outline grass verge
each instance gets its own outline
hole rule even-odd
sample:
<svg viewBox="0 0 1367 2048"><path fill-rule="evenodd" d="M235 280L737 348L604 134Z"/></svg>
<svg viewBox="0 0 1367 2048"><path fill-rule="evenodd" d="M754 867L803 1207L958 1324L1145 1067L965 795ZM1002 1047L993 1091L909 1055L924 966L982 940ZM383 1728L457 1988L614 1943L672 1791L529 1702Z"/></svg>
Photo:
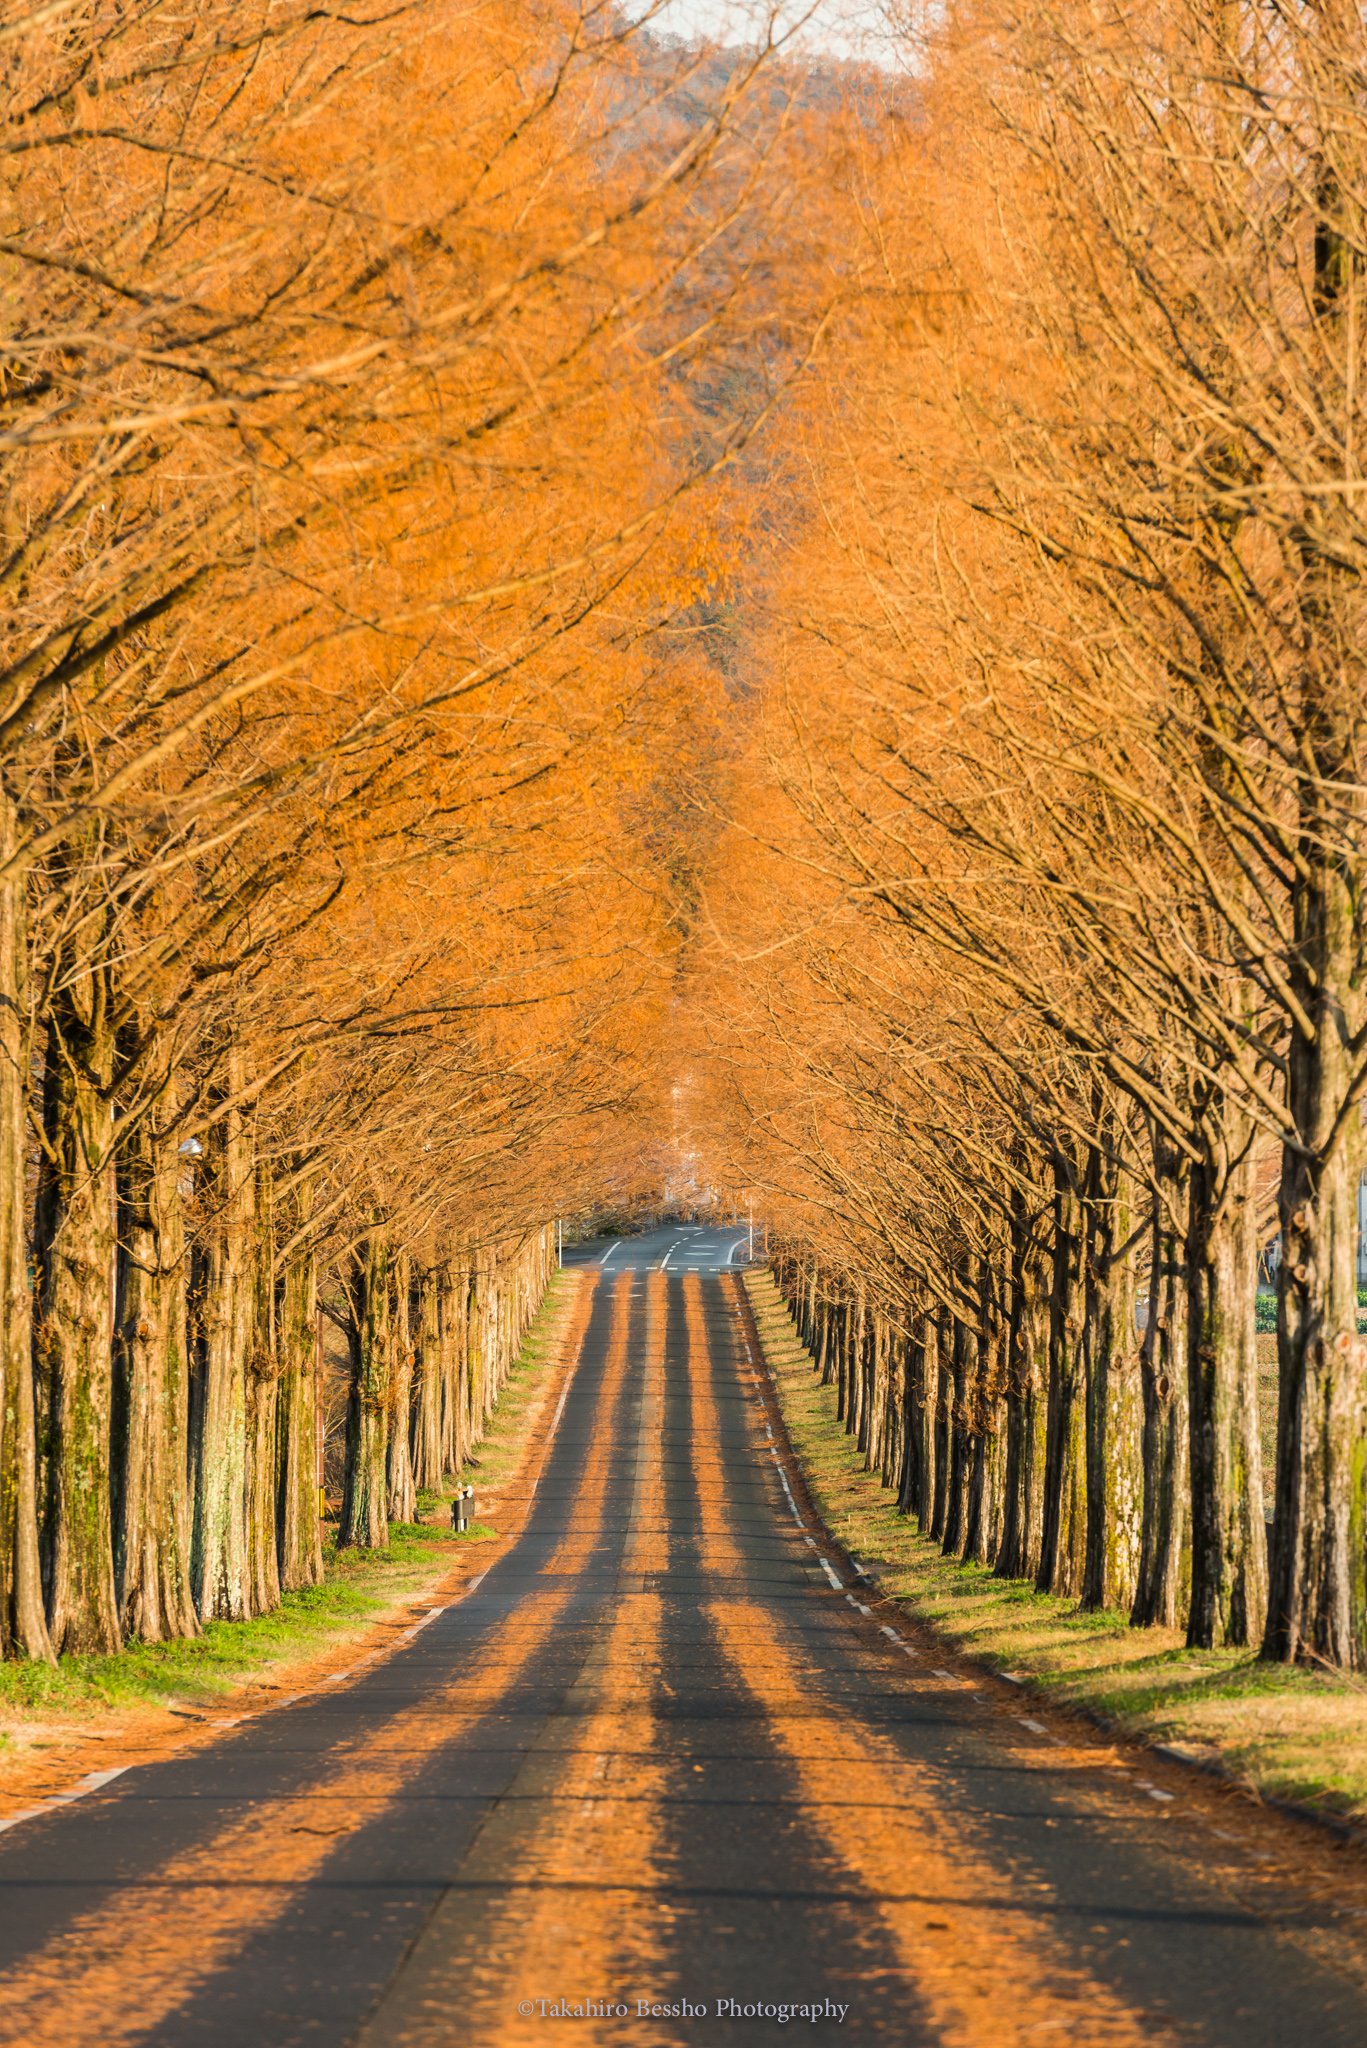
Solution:
<svg viewBox="0 0 1367 2048"><path fill-rule="evenodd" d="M304 1662L349 1639L445 1578L471 1546L497 1540L497 1531L481 1519L459 1536L449 1528L447 1513L455 1482L476 1485L476 1515L492 1512L479 1497L508 1483L524 1453L547 1369L557 1356L556 1330L573 1278L557 1273L526 1339L476 1456L448 1488L419 1496L417 1523L392 1525L388 1549L337 1551L334 1530L325 1532L323 1583L285 1595L278 1609L245 1622L210 1622L195 1640L131 1645L114 1655L62 1657L57 1667L31 1662L0 1662L0 1753L41 1745L43 1728L59 1720L64 1737L116 1710L200 1705L272 1672Z"/></svg>
<svg viewBox="0 0 1367 2048"><path fill-rule="evenodd" d="M753 1268L745 1279L788 1432L821 1519L848 1551L879 1573L881 1591L976 1659L1023 1680L1045 1697L1102 1714L1122 1732L1222 1765L1257 1795L1287 1800L1337 1818L1367 1821L1367 1683L1347 1676L1266 1664L1245 1651L1190 1651L1176 1631L1131 1628L1118 1612L1082 1613L1071 1602L1038 1593L1030 1583L997 1579L980 1566L949 1559L901 1514L835 1416L834 1389L821 1387L770 1274Z"/></svg>

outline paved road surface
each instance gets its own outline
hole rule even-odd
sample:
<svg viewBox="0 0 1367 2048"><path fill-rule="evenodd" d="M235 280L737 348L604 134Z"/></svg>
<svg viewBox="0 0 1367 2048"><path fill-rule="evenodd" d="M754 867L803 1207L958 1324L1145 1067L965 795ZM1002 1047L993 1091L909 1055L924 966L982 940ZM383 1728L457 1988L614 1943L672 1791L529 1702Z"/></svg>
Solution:
<svg viewBox="0 0 1367 2048"><path fill-rule="evenodd" d="M744 1267L748 1260L749 1231L746 1226L720 1228L691 1224L666 1225L645 1234L619 1239L599 1239L565 1247L564 1264L591 1267L609 1274L655 1270L674 1272L716 1273Z"/></svg>
<svg viewBox="0 0 1367 2048"><path fill-rule="evenodd" d="M1367 1994L1335 1966L1335 1911L1283 1886L1183 1800L1157 1801L1095 1741L1055 1741L941 1669L932 1650L891 1640L832 1577L818 1533L790 1504L737 1278L638 1267L585 1279L576 1328L577 1359L525 1531L475 1590L357 1680L254 1719L209 1749L133 1771L96 1796L0 1835L0 2041L38 2048L149 2043L162 2047L513 2048L553 2042L963 2044L963 2048L1182 2042L1330 2048L1367 2041ZM554 2002L624 2004L628 2017L551 2018ZM825 2014L784 2025L744 2009L796 2005ZM680 2017L639 2017L636 2001L705 2009Z"/></svg>

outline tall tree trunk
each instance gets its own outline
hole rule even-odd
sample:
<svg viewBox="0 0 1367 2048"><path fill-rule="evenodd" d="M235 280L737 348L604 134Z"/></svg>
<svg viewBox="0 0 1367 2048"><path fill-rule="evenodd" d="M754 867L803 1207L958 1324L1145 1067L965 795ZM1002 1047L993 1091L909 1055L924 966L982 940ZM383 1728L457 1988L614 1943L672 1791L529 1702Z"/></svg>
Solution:
<svg viewBox="0 0 1367 2048"><path fill-rule="evenodd" d="M1120 1607L1129 1612L1137 1589L1142 1523L1142 1409L1133 1250L1125 1248L1134 1228L1130 1178L1095 1148L1089 1163L1086 1211L1087 1249L1085 1334L1087 1433L1087 1528L1081 1604L1085 1608Z"/></svg>
<svg viewBox="0 0 1367 2048"><path fill-rule="evenodd" d="M906 1336L883 1322L884 1350L883 1383L880 1397L883 1420L881 1449L880 1474L883 1487L900 1489L905 1468L906 1432L906 1394L910 1365L910 1345Z"/></svg>
<svg viewBox="0 0 1367 2048"><path fill-rule="evenodd" d="M963 1552L965 1558L986 1566L994 1563L1000 1541L1003 1485L1003 1452L1002 1435L1006 1329L997 1292L997 1275L992 1258L985 1256L979 1263L977 1324L969 1339L970 1372L966 1392L970 1472L965 1521Z"/></svg>
<svg viewBox="0 0 1367 2048"><path fill-rule="evenodd" d="M447 1262L440 1268L440 1334L442 1353L443 1416L442 1428L443 1474L461 1472L469 1453L467 1382L469 1370L469 1344L468 1323L472 1277L464 1262Z"/></svg>
<svg viewBox="0 0 1367 2048"><path fill-rule="evenodd" d="M953 1432L953 1383L952 1352L955 1324L946 1309L936 1311L933 1349L934 1379L933 1414L933 1483L930 1525L926 1532L932 1539L943 1543L949 1508L951 1447Z"/></svg>
<svg viewBox="0 0 1367 2048"><path fill-rule="evenodd" d="M912 1331L905 1344L905 1363L902 1380L903 1402L902 1442L903 1452L898 1498L898 1511L924 1525L928 1497L925 1487L927 1473L924 1447L927 1403L926 1394L926 1316L918 1313L913 1318Z"/></svg>
<svg viewBox="0 0 1367 2048"><path fill-rule="evenodd" d="M464 1434L467 1453L482 1439L486 1388L490 1374L491 1302L491 1279L488 1250L480 1247L471 1260L466 1318L466 1368L464 1394L465 1423Z"/></svg>
<svg viewBox="0 0 1367 2048"><path fill-rule="evenodd" d="M937 1418L939 1368L938 1359L938 1320L933 1311L923 1311L918 1320L918 1339L913 1360L913 1374L910 1461L916 1473L910 1482L906 1511L914 1515L921 1534L930 1535L934 1520L936 1489Z"/></svg>
<svg viewBox="0 0 1367 2048"><path fill-rule="evenodd" d="M1048 1379L1048 1275L1034 1220L1023 1195L1017 1205L1013 1232L1011 1305L1007 1357L1007 1437L1003 1492L1003 1534L995 1568L998 1577L1032 1579L1039 1569Z"/></svg>
<svg viewBox="0 0 1367 2048"><path fill-rule="evenodd" d="M1085 1556L1086 1510L1085 1400L1084 1391L1082 1229L1080 1205L1070 1163L1058 1159L1055 1165L1047 1420L1038 1587L1069 1598L1081 1591Z"/></svg>
<svg viewBox="0 0 1367 2048"><path fill-rule="evenodd" d="M255 1231L255 1168L250 1120L238 1101L246 1080L245 1059L235 1047L225 1055L217 1099L220 1108L207 1130L200 1179L200 1226L191 1264L191 1325L193 1336L191 1399L191 1461L193 1481L192 1585L200 1619L244 1620L252 1611L247 1539L247 1377L254 1336L253 1256Z"/></svg>
<svg viewBox="0 0 1367 2048"><path fill-rule="evenodd" d="M1257 1644L1264 1629L1268 1581L1259 1424L1255 1306L1258 1252L1253 1126L1227 1102L1212 1108L1205 1125L1203 1153L1191 1171L1188 1249L1188 1375L1191 1495L1191 1586L1187 1642L1196 1647Z"/></svg>
<svg viewBox="0 0 1367 2048"><path fill-rule="evenodd" d="M976 1339L975 1334L957 1314L953 1319L950 1358L952 1392L950 1408L949 1448L944 1527L941 1544L946 1555L961 1555L968 1516L968 1499L972 1473L972 1439L970 1427L970 1404Z"/></svg>
<svg viewBox="0 0 1367 2048"><path fill-rule="evenodd" d="M1190 1194L1187 1165L1159 1133L1154 1136L1155 1207L1151 1251L1148 1316L1140 1355L1144 1411L1144 1501L1139 1578L1130 1618L1134 1626L1175 1626L1184 1612L1190 1577L1188 1530L1188 1387L1186 1250Z"/></svg>
<svg viewBox="0 0 1367 2048"><path fill-rule="evenodd" d="M885 1442L885 1399L888 1358L886 1324L876 1309L868 1312L865 1351L866 1391L865 1453L866 1469L872 1472L881 1472Z"/></svg>
<svg viewBox="0 0 1367 2048"><path fill-rule="evenodd" d="M38 1296L33 1351L39 1388L43 1459L43 1558L49 1634L56 1651L108 1652L121 1646L114 1564L110 1459L113 1381L113 1307L115 1236L113 1159L115 1030L108 971L69 961L49 1007L43 1090L43 1131L34 1243Z"/></svg>
<svg viewBox="0 0 1367 2048"><path fill-rule="evenodd" d="M275 1228L273 1186L265 1161L256 1161L255 1226L250 1251L251 1332L246 1375L246 1547L250 1610L256 1614L272 1611L280 1600L277 1512L279 1448L278 1416L280 1364L277 1339L274 1264Z"/></svg>
<svg viewBox="0 0 1367 2048"><path fill-rule="evenodd" d="M418 1308L415 1350L416 1395L414 1399L412 1441L413 1482L416 1489L438 1490L443 1478L441 1431L442 1409L442 1349L440 1327L440 1299L438 1269L430 1264L422 1269L418 1282Z"/></svg>
<svg viewBox="0 0 1367 2048"><path fill-rule="evenodd" d="M836 1392L836 1419L847 1427L850 1410L849 1387L849 1305L842 1299L836 1307L834 1377Z"/></svg>
<svg viewBox="0 0 1367 2048"><path fill-rule="evenodd" d="M279 1581L284 1592L321 1583L323 1569L317 1452L320 1391L318 1380L319 1343L316 1258L310 1246L297 1246L286 1255L278 1282L279 1295L276 1326L279 1373L278 1407L277 1526Z"/></svg>
<svg viewBox="0 0 1367 2048"><path fill-rule="evenodd" d="M0 881L0 1317L0 1573L0 1656L13 1654L52 1660L43 1599L38 1527L37 1422L34 1397L32 1301L29 1268L25 1174L29 1080L26 979L26 882L22 873ZM14 857L18 843L18 822L13 799L0 781L0 865Z"/></svg>
<svg viewBox="0 0 1367 2048"><path fill-rule="evenodd" d="M394 1300L391 1331L390 1413L388 1423L387 1456L387 1513L390 1520L409 1524L416 1519L416 1497L410 1453L410 1416L414 1357L410 1318L411 1262L407 1254L399 1254L394 1261Z"/></svg>
<svg viewBox="0 0 1367 2048"><path fill-rule="evenodd" d="M1319 539L1326 510L1319 502L1302 539L1305 646L1300 725L1297 838L1292 894L1291 1017L1286 1106L1291 1132L1284 1149L1279 1197L1282 1243L1278 1295L1279 1412L1274 1537L1265 1655L1367 1668L1367 1348L1358 1335L1356 1290L1357 1190L1365 1157L1360 1092L1367 1005L1367 802L1363 783L1367 714L1362 675L1360 577ZM1363 305L1361 148L1356 127L1339 122L1323 142L1315 185L1314 308L1326 375L1343 392L1357 387ZM1323 31L1338 52L1361 51L1360 14L1338 0L1323 8Z"/></svg>
<svg viewBox="0 0 1367 2048"><path fill-rule="evenodd" d="M186 1249L180 1184L185 1175L170 1126L169 1082L161 1095L136 1118L124 1140L117 1163L118 1255L113 1416L114 1548L120 1619L125 1636L145 1641L188 1637L199 1633L191 1581L191 1514L188 1474L190 1372L187 1333Z"/></svg>
<svg viewBox="0 0 1367 2048"><path fill-rule="evenodd" d="M998 1353L1001 1329L985 1285L982 1321L972 1336L968 1354L974 1360L967 1397L969 1416L969 1481L963 1529L963 1556L976 1565L991 1565L1000 1539L1000 1506L1002 1502L1002 1478L998 1456L998 1413L1002 1367Z"/></svg>
<svg viewBox="0 0 1367 2048"><path fill-rule="evenodd" d="M350 1367L346 1432L346 1455L338 1547L382 1548L388 1543L386 1464L390 1396L392 1285L388 1244L379 1227L369 1231L353 1258L349 1328Z"/></svg>
<svg viewBox="0 0 1367 2048"><path fill-rule="evenodd" d="M865 1454L866 1462L869 1444L868 1429L868 1401L871 1372L871 1335L862 1286L857 1294L852 1324L850 1370L850 1410L847 1427L859 1450Z"/></svg>

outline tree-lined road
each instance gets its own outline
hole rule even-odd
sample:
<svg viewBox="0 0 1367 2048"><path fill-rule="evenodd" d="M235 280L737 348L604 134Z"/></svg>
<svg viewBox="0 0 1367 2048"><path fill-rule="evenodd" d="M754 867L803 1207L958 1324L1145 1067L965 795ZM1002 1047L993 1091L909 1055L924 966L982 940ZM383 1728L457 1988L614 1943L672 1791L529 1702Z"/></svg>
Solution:
<svg viewBox="0 0 1367 2048"><path fill-rule="evenodd" d="M1165 2042L1346 2048L1367 2038L1367 1996L1336 1959L1356 1954L1333 1908L1264 1874L1253 1847L1217 1834L1174 1772L1160 1785L1103 1743L1051 1732L941 1664L932 1645L874 1611L812 1520L785 1456L739 1278L660 1268L585 1274L571 1334L573 1356L522 1533L475 1588L359 1675L256 1718L205 1750L131 1772L81 1802L0 1835L0 2042L34 2048L155 2043L157 2048L285 2048L314 2042L380 2048L511 2048L563 2037L597 2044L801 2040L1003 2048L1049 2040L1132 2048ZM555 2018L557 2003L596 2007L589 2018ZM782 2024L766 2007L818 2012Z"/></svg>
<svg viewBox="0 0 1367 2048"><path fill-rule="evenodd" d="M563 1258L566 1266L591 1266L604 1273L649 1271L715 1273L744 1267L748 1259L750 1235L747 1225L720 1228L696 1224L663 1225L643 1234L619 1239L596 1239L565 1247Z"/></svg>

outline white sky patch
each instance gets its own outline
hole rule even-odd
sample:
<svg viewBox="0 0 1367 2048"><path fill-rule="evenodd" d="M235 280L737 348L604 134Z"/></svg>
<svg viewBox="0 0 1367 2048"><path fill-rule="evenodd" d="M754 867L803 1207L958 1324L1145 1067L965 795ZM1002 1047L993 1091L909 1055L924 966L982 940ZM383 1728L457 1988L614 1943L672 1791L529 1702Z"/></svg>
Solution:
<svg viewBox="0 0 1367 2048"><path fill-rule="evenodd" d="M886 20L876 0L779 0L779 4L764 4L764 0L663 0L661 5L639 7L659 32L689 40L696 38L735 47L752 46L764 40L772 27L776 37L791 36L791 49L843 58L878 57L880 44L886 44Z"/></svg>

